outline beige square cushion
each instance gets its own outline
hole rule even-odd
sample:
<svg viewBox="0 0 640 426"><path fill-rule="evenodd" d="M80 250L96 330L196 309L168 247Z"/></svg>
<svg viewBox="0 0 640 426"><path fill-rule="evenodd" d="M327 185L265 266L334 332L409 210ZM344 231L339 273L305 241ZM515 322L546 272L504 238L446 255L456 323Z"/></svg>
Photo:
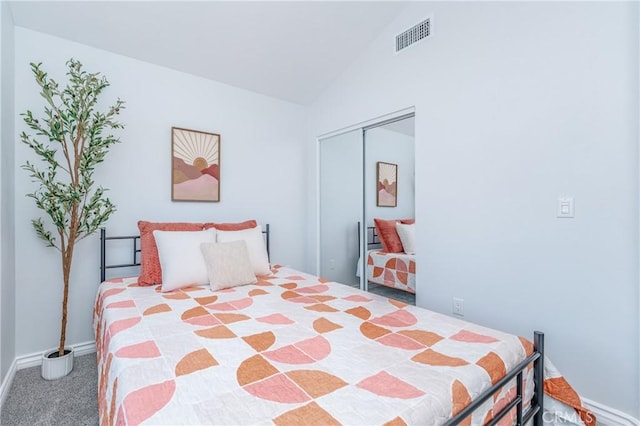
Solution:
<svg viewBox="0 0 640 426"><path fill-rule="evenodd" d="M242 240L237 241L216 243L204 243L199 245L206 264L211 290L215 291L236 286L257 283L246 242Z"/></svg>

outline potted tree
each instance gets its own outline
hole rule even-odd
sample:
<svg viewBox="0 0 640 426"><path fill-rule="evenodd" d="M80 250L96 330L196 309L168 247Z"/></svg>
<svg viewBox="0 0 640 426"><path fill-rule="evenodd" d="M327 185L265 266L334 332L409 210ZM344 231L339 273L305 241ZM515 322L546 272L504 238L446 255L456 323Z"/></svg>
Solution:
<svg viewBox="0 0 640 426"><path fill-rule="evenodd" d="M110 147L120 141L115 136L103 132L125 127L114 119L123 107L123 102L119 99L104 112L97 111L97 102L100 95L109 84L105 77L97 73L86 73L79 61L71 59L66 63L68 80L66 87L62 88L42 70L41 64L31 63L31 69L45 101L43 116L38 120L29 110L22 114L24 121L34 134L20 133L21 141L32 149L41 162L40 167L28 160L22 166L37 185L35 191L26 195L33 199L37 207L46 213L46 223L40 218L31 221L37 235L48 246L59 250L62 267L63 295L60 339L58 349L43 353L42 375L47 381L66 376L73 369L73 351L65 346L69 286L74 252L77 242L93 233L108 220L116 208L105 195L105 189L95 185L93 178L95 166L103 161Z"/></svg>

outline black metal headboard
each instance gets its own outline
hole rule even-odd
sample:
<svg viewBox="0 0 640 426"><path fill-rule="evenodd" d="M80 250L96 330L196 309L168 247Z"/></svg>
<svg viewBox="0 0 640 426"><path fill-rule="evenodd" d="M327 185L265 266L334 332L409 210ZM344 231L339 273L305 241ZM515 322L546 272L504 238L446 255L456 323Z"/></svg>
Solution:
<svg viewBox="0 0 640 426"><path fill-rule="evenodd" d="M101 246L100 253L100 282L105 281L107 269L123 268L140 266L140 262L139 253L141 252L139 235L119 236L106 236L106 228L100 228L100 242ZM112 240L131 240L132 248L132 252L131 263L115 264L107 264L106 260L107 242ZM268 256L270 259L270 225L266 224L262 232L265 236L265 242Z"/></svg>
<svg viewBox="0 0 640 426"><path fill-rule="evenodd" d="M366 228L367 236L367 250L372 250L370 249L378 248L382 245L378 235L376 226L370 226ZM358 242L358 257L359 253L360 247L362 243L361 236L361 222L357 222Z"/></svg>
<svg viewBox="0 0 640 426"><path fill-rule="evenodd" d="M138 255L141 251L139 245L140 235L122 236L116 236L106 237L106 228L100 228L100 242L101 246L100 255L100 283L106 280L106 269L131 267L140 266L139 255ZM111 240L131 240L132 244L132 263L116 264L106 265L106 243Z"/></svg>

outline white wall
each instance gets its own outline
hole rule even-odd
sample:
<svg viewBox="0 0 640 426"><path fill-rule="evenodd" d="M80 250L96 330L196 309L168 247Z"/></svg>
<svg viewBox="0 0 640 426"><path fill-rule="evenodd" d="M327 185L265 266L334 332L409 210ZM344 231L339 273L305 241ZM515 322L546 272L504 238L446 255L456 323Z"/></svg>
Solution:
<svg viewBox="0 0 640 426"><path fill-rule="evenodd" d="M0 148L0 383L4 382L8 371L15 357L15 294L14 220L13 205L14 197L14 146L15 140L14 121L14 26L9 5L5 2L0 2L0 55L1 59L0 76L0 139L1 143Z"/></svg>
<svg viewBox="0 0 640 426"><path fill-rule="evenodd" d="M453 295L465 299L465 319L525 336L538 329L546 332L548 354L581 395L639 417L638 319L638 4L599 2L467 2L411 4L311 108L310 131L315 136L411 106L416 106L416 219L418 223L418 305L449 314ZM393 37L431 14L435 36L396 55L393 51ZM562 195L575 196L576 218L556 219L556 198ZM308 165L315 164L312 148ZM309 260L316 256L310 244Z"/></svg>
<svg viewBox="0 0 640 426"><path fill-rule="evenodd" d="M365 180L365 201L367 226L374 226L373 218L394 219L413 218L415 213L415 196L414 192L415 186L414 177L415 169L414 164L415 150L414 137L380 127L376 127L366 131L365 136ZM396 207L377 207L377 163L380 161L398 165L398 194Z"/></svg>
<svg viewBox="0 0 640 426"><path fill-rule="evenodd" d="M272 226L271 261L299 268L304 267L304 246L301 237L305 228L305 147L303 142L306 132L305 109L299 106L43 34L16 27L16 115L28 109L40 112L43 103L29 69L29 61L41 62L51 76L61 81L66 71L65 62L71 57L80 60L88 71L101 71L112 84L104 93L103 102L108 105L119 96L127 102L120 116L127 128L120 133L122 143L113 148L106 160L96 171L96 182L110 189L109 196L118 209L106 226L112 235L137 232L136 222L141 219L156 221L236 221L254 218ZM35 189L25 171L16 167L15 177L16 247L16 349L18 356L56 346L59 333L61 290L61 270L57 252L44 246L31 228L30 221L41 213L24 194ZM170 126L178 126L221 134L221 203L171 202ZM92 309L99 278L99 237L95 235L80 242L76 254L71 286L68 337L69 344L93 340ZM21 144L16 147L15 165L35 157ZM18 116L16 120L16 133L26 128Z"/></svg>

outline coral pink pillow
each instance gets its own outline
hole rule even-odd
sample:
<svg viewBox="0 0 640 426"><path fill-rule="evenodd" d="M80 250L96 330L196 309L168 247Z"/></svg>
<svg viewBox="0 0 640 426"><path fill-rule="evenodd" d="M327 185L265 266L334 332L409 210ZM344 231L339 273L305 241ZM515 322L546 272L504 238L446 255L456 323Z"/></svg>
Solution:
<svg viewBox="0 0 640 426"><path fill-rule="evenodd" d="M257 223L254 219L242 222L236 223L204 223L204 229L214 228L218 230L227 231L234 231L254 228L257 227Z"/></svg>
<svg viewBox="0 0 640 426"><path fill-rule="evenodd" d="M381 242L384 251L390 253L399 253L403 252L403 248L402 243L396 229L396 222L399 222L403 224L411 224L415 223L415 219L389 220L374 218L374 221L378 236Z"/></svg>
<svg viewBox="0 0 640 426"><path fill-rule="evenodd" d="M156 242L153 233L154 230L167 231L199 231L203 230L203 223L156 223L144 221L139 221L138 225L140 233L141 263L141 272L137 283L142 286L148 286L162 283L162 272Z"/></svg>

